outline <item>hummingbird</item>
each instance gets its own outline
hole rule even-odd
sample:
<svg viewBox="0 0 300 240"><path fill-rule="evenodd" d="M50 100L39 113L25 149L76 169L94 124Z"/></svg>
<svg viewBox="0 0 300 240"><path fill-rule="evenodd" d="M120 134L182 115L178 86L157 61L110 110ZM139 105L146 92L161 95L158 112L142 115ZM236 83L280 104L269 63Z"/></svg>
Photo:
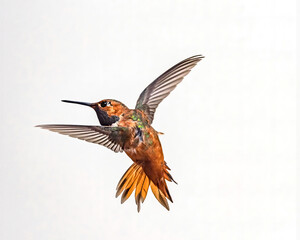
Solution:
<svg viewBox="0 0 300 240"><path fill-rule="evenodd" d="M83 105L88 106L94 109L100 122L100 126L76 125L59 125L55 124L45 125L36 125L38 127L104 146L116 152L125 152L133 163L124 174L117 185L116 190L116 198L121 194L121 203L125 202L135 190L135 199L138 213L146 197L149 187L160 204L169 210L169 206L168 201L173 202L172 198L169 192L166 181L172 182L176 183L169 172L170 170L165 161L161 144L158 135L162 134L154 129L151 125L153 121L156 109L162 100L167 97L199 61L205 57L201 55L197 55L186 59L173 66L148 85L140 95L134 109L130 109L125 105L119 101L111 99L106 99L93 103L82 102L66 100L62 100L63 102Z"/></svg>

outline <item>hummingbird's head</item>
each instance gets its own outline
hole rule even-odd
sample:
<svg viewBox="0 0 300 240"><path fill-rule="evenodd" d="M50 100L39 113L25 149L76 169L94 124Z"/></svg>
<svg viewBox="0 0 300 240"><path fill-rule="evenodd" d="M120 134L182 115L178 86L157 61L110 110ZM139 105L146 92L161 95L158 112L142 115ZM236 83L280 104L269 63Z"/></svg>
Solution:
<svg viewBox="0 0 300 240"><path fill-rule="evenodd" d="M88 106L93 108L96 112L101 125L104 126L110 126L119 121L121 116L128 108L122 103L116 100L109 99L105 99L95 103L80 102L67 100L62 100L63 102L72 103Z"/></svg>

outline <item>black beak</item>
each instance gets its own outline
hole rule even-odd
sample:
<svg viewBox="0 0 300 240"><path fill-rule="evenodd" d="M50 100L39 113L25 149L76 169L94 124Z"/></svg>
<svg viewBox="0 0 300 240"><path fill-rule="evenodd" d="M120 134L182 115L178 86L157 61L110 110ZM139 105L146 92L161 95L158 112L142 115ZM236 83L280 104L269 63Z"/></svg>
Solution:
<svg viewBox="0 0 300 240"><path fill-rule="evenodd" d="M63 102L77 104L83 105L91 107L95 104L92 103L82 102L76 101L64 100L60 100Z"/></svg>
<svg viewBox="0 0 300 240"><path fill-rule="evenodd" d="M107 112L102 110L98 107L98 103L92 103L82 102L66 100L62 100L62 102L78 104L87 106L91 107L96 111L99 121L102 126L111 126L111 125L119 120L119 117L114 115L112 116L108 116Z"/></svg>

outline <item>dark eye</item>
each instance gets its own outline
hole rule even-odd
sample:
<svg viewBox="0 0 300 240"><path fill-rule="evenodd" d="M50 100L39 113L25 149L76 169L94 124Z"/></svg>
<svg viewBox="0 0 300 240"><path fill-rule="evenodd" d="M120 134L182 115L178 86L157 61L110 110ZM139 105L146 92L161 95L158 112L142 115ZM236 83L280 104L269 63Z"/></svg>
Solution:
<svg viewBox="0 0 300 240"><path fill-rule="evenodd" d="M101 107L106 107L107 105L107 101L103 101L102 103L101 101Z"/></svg>

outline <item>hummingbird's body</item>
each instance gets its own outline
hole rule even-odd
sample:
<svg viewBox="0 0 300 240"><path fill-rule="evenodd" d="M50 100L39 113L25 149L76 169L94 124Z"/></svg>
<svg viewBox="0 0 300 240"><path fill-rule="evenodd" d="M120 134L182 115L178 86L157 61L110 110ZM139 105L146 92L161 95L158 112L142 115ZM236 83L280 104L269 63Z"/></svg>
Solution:
<svg viewBox="0 0 300 240"><path fill-rule="evenodd" d="M147 87L141 94L137 102L135 109L129 109L122 103L116 100L107 99L94 103L88 103L63 100L65 102L80 104L92 107L96 112L101 126L65 125L38 125L40 127L56 132L105 146L116 152L120 152L124 151L134 162L121 179L117 187L116 197L122 193L121 203L123 203L132 193L135 189L135 197L139 212L140 208L140 204L145 200L149 186L151 186L152 192L160 203L169 210L167 199L173 202L167 187L166 180L175 182L168 171L170 170L166 164L157 131L151 126L156 108L161 101L170 93L183 78L204 56L199 55L187 59L179 63L164 73Z"/></svg>

